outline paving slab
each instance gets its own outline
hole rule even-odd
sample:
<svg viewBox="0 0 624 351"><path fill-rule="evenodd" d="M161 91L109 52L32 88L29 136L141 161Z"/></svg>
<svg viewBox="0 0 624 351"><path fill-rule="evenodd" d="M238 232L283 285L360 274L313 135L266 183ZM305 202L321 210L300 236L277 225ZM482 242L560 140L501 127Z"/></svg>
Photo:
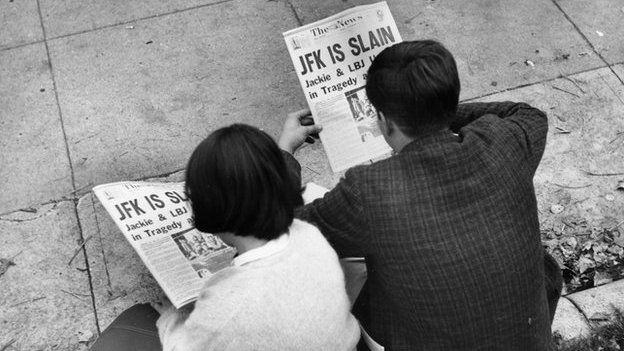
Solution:
<svg viewBox="0 0 624 351"><path fill-rule="evenodd" d="M26 207L53 199L58 199L72 191L70 167L65 148L63 136L44 44L39 43L0 52L0 165L0 192L3 196L0 202L0 213ZM1 6L7 5L3 1Z"/></svg>
<svg viewBox="0 0 624 351"><path fill-rule="evenodd" d="M77 224L73 202L66 201L35 208L36 212L18 212L0 216L0 257L10 259L16 264L9 267L5 274L0 275L0 346L4 346L14 340L11 346L2 349L7 351L22 350L86 350L87 343L79 343L80 339L87 341L96 333L88 275L85 271L85 261L82 251L78 252L71 265L67 265L79 246L80 235Z"/></svg>
<svg viewBox="0 0 624 351"><path fill-rule="evenodd" d="M0 50L7 48L38 41L43 40L43 34L39 17L37 5L37 0L7 1L0 2Z"/></svg>
<svg viewBox="0 0 624 351"><path fill-rule="evenodd" d="M552 332L560 334L565 341L577 337L589 335L591 329L582 313L566 298L562 297L558 302L556 311L552 326L551 325Z"/></svg>
<svg viewBox="0 0 624 351"><path fill-rule="evenodd" d="M284 2L250 1L234 1L137 22L133 30L120 26L50 41L50 46L78 189L86 185L158 175L184 167L192 150L211 130L236 122L248 123L259 127L277 137L287 112L306 106L281 34L297 24L291 10Z"/></svg>
<svg viewBox="0 0 624 351"><path fill-rule="evenodd" d="M624 37L624 3L620 0L597 0L593 1L577 0L554 0L571 19L609 64L620 63L624 62L624 42L621 38Z"/></svg>
<svg viewBox="0 0 624 351"><path fill-rule="evenodd" d="M550 1L481 0L473 1L440 0L436 1L387 0L389 6L404 40L433 39L441 41L455 56L462 84L461 99L472 98L522 85L534 83L564 74L575 73L605 65L596 55L591 53L591 48L556 6ZM328 16L354 5L377 2L372 0L344 1L340 0L322 1L292 0L299 17L305 24Z"/></svg>
<svg viewBox="0 0 624 351"><path fill-rule="evenodd" d="M170 1L162 0L133 1L117 0L100 1L96 0L66 0L62 1L46 0L41 0L41 11L48 38L80 32L111 25L128 22L142 18L174 12L220 1L221 0L174 0Z"/></svg>
<svg viewBox="0 0 624 351"><path fill-rule="evenodd" d="M595 323L599 323L604 316L612 316L614 309L624 310L624 294L622 293L624 290L624 280L620 280L599 287L579 292L568 296L590 320Z"/></svg>
<svg viewBox="0 0 624 351"><path fill-rule="evenodd" d="M560 219L569 216L578 216L584 218L592 225L599 225L606 220L613 222L624 219L624 192L616 190L618 180L622 179L621 175L610 176L624 171L624 166L621 161L624 156L624 140L618 141L619 132L624 130L624 86L608 68L604 68L571 76L569 80L563 78L498 94L480 100L485 101L498 101L502 100L523 101L546 111L549 116L549 130L546 150L534 180L542 227L554 225L562 226ZM556 214L551 213L550 209L554 203L564 206L563 212Z"/></svg>

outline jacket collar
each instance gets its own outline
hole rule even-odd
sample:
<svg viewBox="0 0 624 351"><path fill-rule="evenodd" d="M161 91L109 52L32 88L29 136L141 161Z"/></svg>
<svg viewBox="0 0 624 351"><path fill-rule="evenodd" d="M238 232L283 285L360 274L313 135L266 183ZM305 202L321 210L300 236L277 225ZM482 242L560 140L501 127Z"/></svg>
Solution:
<svg viewBox="0 0 624 351"><path fill-rule="evenodd" d="M433 144L440 144L456 142L461 142L461 137L457 134L453 133L450 129L445 129L422 134L417 136L397 154L406 153L418 149L423 146Z"/></svg>

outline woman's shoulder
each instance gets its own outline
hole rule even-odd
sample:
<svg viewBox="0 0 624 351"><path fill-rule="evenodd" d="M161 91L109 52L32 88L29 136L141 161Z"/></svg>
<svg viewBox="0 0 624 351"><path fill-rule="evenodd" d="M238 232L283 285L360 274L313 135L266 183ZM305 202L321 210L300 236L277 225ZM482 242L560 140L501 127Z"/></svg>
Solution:
<svg viewBox="0 0 624 351"><path fill-rule="evenodd" d="M335 260L337 263L337 254L333 248L322 234L317 227L310 223L299 219L295 219L292 224L289 231L290 235L290 240L292 244L292 249L303 254L308 261L317 259L325 264L330 264Z"/></svg>
<svg viewBox="0 0 624 351"><path fill-rule="evenodd" d="M316 226L311 223L298 219L294 219L289 229L289 233L291 238L295 243L299 243L304 242L308 245L318 245L316 246L331 248L325 237L322 234Z"/></svg>

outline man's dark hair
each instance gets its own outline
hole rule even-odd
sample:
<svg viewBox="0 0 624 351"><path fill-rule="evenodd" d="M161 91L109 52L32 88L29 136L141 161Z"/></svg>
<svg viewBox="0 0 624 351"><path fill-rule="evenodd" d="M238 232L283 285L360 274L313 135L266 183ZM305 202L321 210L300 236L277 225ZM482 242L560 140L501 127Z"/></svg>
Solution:
<svg viewBox="0 0 624 351"><path fill-rule="evenodd" d="M260 239L271 240L286 232L294 217L294 209L303 204L299 186L292 181L281 151L270 136L254 127L240 124L234 124L215 131L198 145L190 158L186 172L186 188L194 214L195 225L198 230L211 233L230 232L239 236L253 236Z"/></svg>
<svg viewBox="0 0 624 351"><path fill-rule="evenodd" d="M432 40L421 40L400 43L383 50L374 60L368 71L366 86L366 93L371 103L388 118L395 122L405 134L412 136L422 131L447 128L455 115L458 103L460 90L460 84L455 61L451 53L441 44Z"/></svg>

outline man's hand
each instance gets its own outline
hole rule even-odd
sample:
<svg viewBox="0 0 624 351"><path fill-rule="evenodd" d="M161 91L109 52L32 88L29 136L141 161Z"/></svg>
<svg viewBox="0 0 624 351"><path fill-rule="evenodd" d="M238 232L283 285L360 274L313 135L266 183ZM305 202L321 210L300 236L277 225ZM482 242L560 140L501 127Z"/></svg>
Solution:
<svg viewBox="0 0 624 351"><path fill-rule="evenodd" d="M322 127L318 125L305 125L309 123L301 123L312 116L309 109L304 109L288 114L288 115L285 121L282 132L278 141L278 146L285 151L292 153L304 143L307 137L321 131Z"/></svg>

